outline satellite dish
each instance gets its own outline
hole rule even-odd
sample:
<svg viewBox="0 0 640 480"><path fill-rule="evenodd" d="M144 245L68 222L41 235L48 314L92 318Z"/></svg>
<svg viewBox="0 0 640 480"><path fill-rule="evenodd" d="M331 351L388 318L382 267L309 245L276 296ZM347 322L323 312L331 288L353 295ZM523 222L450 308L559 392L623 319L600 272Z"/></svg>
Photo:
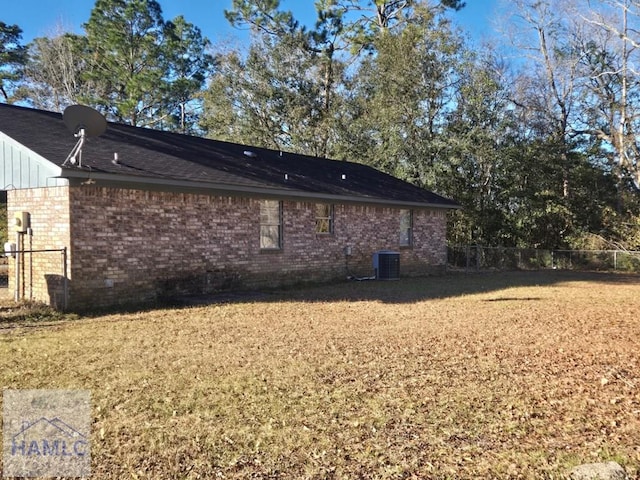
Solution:
<svg viewBox="0 0 640 480"><path fill-rule="evenodd" d="M102 114L90 107L81 105L71 105L64 110L63 117L64 122L67 127L76 137L80 131L84 129L84 135L88 137L93 137L101 135L106 130L107 122Z"/></svg>
<svg viewBox="0 0 640 480"><path fill-rule="evenodd" d="M63 120L67 128L79 139L62 166L66 166L69 163L81 167L82 148L86 137L96 137L102 134L106 130L107 124L106 120L102 114L95 110L87 106L79 105L71 105L64 110L63 116Z"/></svg>

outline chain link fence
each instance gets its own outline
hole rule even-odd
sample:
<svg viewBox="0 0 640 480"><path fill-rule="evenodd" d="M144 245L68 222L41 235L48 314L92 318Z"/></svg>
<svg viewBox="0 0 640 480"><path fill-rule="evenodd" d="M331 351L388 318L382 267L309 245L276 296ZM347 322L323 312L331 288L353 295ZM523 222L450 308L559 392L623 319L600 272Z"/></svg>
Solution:
<svg viewBox="0 0 640 480"><path fill-rule="evenodd" d="M615 271L640 273L640 251L610 250L555 250L485 247L477 245L468 245L464 246L448 246L448 268L452 270L473 271L500 270L522 270L555 269Z"/></svg>

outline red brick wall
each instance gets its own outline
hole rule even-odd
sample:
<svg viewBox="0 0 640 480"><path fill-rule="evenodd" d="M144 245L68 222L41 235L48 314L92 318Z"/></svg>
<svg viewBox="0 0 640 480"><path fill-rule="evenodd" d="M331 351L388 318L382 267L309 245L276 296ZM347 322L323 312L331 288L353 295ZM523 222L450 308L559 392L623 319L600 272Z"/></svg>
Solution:
<svg viewBox="0 0 640 480"><path fill-rule="evenodd" d="M30 210L34 223L33 245L63 245L65 240L71 251L69 258L69 306L74 309L144 301L179 293L203 293L228 288L254 288L346 278L347 274L344 248L351 245L350 272L358 276L372 276L372 255L376 250L387 249L401 252L401 275L425 274L444 266L446 259L445 235L446 219L443 213L429 210L414 210L414 247L399 249L399 213L398 209L350 205L335 205L333 234L315 234L315 203L283 201L283 248L276 252L259 250L259 199L252 199L84 186L71 188L59 187L47 197L36 192L50 189L18 190L19 203L10 199L11 210ZM71 228L64 228L60 218L69 218L70 210ZM47 202L55 207L53 217L48 216Z"/></svg>

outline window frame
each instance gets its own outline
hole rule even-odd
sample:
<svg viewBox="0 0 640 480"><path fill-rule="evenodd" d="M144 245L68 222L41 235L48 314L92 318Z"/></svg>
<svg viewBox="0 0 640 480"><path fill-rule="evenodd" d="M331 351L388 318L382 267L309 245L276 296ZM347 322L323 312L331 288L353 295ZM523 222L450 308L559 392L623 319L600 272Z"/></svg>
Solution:
<svg viewBox="0 0 640 480"><path fill-rule="evenodd" d="M400 209L399 216L399 246L402 248L411 248L414 244L413 232L414 218L414 213L412 209ZM408 226L406 224L408 218Z"/></svg>
<svg viewBox="0 0 640 480"><path fill-rule="evenodd" d="M260 200L259 221L259 245L261 251L281 251L283 246L283 202L279 200L262 199L264 200ZM263 244L263 239L268 238L273 240L271 234L263 234L264 229L273 229L274 227L277 235L276 246ZM277 223L272 223L270 213L264 210L267 208L277 208L277 214L274 216L277 217ZM267 218L267 223L263 220Z"/></svg>
<svg viewBox="0 0 640 480"><path fill-rule="evenodd" d="M326 203L315 203L315 233L320 236L331 235L334 233L334 205ZM323 207L326 209L324 213L328 213L328 216L323 216L319 215L319 207ZM319 227L323 222L327 226L328 230L324 231L319 229Z"/></svg>

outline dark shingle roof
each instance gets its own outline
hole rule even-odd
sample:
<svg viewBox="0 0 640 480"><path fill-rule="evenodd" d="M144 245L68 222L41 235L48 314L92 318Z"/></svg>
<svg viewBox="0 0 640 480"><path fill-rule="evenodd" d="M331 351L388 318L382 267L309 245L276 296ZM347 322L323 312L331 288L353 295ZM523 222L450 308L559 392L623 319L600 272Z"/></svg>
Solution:
<svg viewBox="0 0 640 480"><path fill-rule="evenodd" d="M274 195L290 193L299 198L352 198L366 203L421 204L446 208L457 208L455 202L361 164L306 156L138 127L109 123L106 131L101 137L87 138L82 155L82 169L97 175L103 174L111 178L123 178L140 183L162 180L167 186L174 182L205 188L212 185L224 186L228 190L268 192L272 190ZM61 166L77 140L66 128L61 114L21 107L2 104L0 108L0 131L54 164ZM78 177L79 167L63 167L62 177ZM113 163L114 153L118 154L119 164ZM250 157L244 152L253 152Z"/></svg>

